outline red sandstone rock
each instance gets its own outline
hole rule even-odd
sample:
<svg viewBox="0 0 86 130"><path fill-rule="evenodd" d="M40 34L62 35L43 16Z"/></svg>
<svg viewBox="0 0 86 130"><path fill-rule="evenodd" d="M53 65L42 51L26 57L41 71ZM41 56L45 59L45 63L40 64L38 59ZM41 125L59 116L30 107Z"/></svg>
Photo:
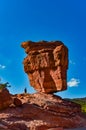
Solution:
<svg viewBox="0 0 86 130"><path fill-rule="evenodd" d="M13 102L15 106L21 106L22 104L21 100L17 99L19 98L14 98L14 101Z"/></svg>
<svg viewBox="0 0 86 130"><path fill-rule="evenodd" d="M72 128L85 127L86 125L86 118L84 118L81 114L81 107L75 103L65 100L64 101L61 97L50 94L36 93L34 94L26 94L28 95L22 94L23 95L18 95L19 99L20 100L24 102L24 98L25 99L25 103L22 104L22 107L15 107L17 106L12 107L8 107L8 108L1 111L0 112L0 128L5 128L2 130L15 130L19 129L19 130L23 129L38 130L44 130L51 129L56 129L58 130L59 127L66 128ZM26 103L26 99L27 97L27 101ZM24 96L23 97L23 98L20 97ZM17 98L17 95L16 96Z"/></svg>
<svg viewBox="0 0 86 130"><path fill-rule="evenodd" d="M8 129L9 127L9 130L28 130L26 125L23 123L14 123L10 125L9 125Z"/></svg>
<svg viewBox="0 0 86 130"><path fill-rule="evenodd" d="M62 42L57 42L59 41L53 42L45 42L45 41L34 43L30 41L31 42L26 42L21 45L25 48L25 49L28 55L25 59L24 61L24 65L25 71L28 75L30 79L30 81L33 87L40 92L33 94L26 94L10 95L7 89L4 89L0 90L0 109L2 109L0 112L0 130L62 130L65 128L71 128L86 127L86 117L82 115L81 110L81 106L77 104L67 100L65 100L58 96L51 94L45 94L48 93L53 93L53 92L65 90L67 88L66 83L66 71L68 67L68 51L66 47L64 46ZM21 107L16 107L18 106L23 106ZM4 109L2 108L8 108L6 109L2 110ZM15 106L13 104L14 102Z"/></svg>
<svg viewBox="0 0 86 130"><path fill-rule="evenodd" d="M9 92L6 88L2 88L4 89L0 89L0 110L1 110L8 107L12 104L12 98Z"/></svg>
<svg viewBox="0 0 86 130"><path fill-rule="evenodd" d="M24 42L23 41L22 46L25 50L28 55L27 56L24 60L24 69L26 73L27 73L30 80L31 87L32 85L37 91L47 93L51 93L64 90L67 89L67 84L66 80L67 76L66 72L68 67L68 50L66 46L61 42L59 41L51 42L47 42L43 41L34 43L35 42L28 41L30 42Z"/></svg>
<svg viewBox="0 0 86 130"><path fill-rule="evenodd" d="M51 128L47 130L63 130L63 128L61 127L57 127L59 128Z"/></svg>

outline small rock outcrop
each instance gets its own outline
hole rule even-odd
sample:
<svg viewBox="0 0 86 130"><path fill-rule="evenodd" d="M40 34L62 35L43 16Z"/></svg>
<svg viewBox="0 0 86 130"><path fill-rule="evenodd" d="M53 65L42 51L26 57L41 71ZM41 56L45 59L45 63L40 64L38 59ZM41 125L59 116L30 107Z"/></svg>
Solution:
<svg viewBox="0 0 86 130"><path fill-rule="evenodd" d="M12 99L11 95L7 89L5 88L1 89L0 90L0 110L1 110L8 107L12 104Z"/></svg>
<svg viewBox="0 0 86 130"><path fill-rule="evenodd" d="M23 41L22 46L25 50L27 54L27 56L24 60L24 69L26 73L27 73L30 80L31 87L32 85L37 91L45 93L52 93L64 90L68 89L67 88L67 84L66 80L67 78L68 60L68 50L66 46L61 42L60 41L50 42L43 41L37 42L27 41L29 42L24 42Z"/></svg>
<svg viewBox="0 0 86 130"><path fill-rule="evenodd" d="M13 100L13 104L16 106L22 106L22 104L21 100L17 99L19 98L14 98Z"/></svg>

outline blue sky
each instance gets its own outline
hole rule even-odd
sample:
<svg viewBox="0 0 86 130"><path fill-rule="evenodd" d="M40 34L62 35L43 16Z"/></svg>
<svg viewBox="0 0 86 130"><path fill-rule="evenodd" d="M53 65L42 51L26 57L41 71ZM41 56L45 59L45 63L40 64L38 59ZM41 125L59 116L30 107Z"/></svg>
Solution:
<svg viewBox="0 0 86 130"><path fill-rule="evenodd" d="M68 78L67 76L68 84L68 88L65 92L56 93L63 97L68 97L72 98L77 97L86 97L86 68L85 70L86 64L86 0L0 0L0 77L2 82L4 82L8 81L11 85L10 92L14 94L15 93L21 93L23 92L25 87L27 87L29 93L35 92L34 91L32 87L30 87L27 75L24 72L22 63L24 58L26 55L24 51L21 47L21 42L29 40L35 41L44 40L50 41L53 40L61 40L68 47L69 51L69 61Z"/></svg>

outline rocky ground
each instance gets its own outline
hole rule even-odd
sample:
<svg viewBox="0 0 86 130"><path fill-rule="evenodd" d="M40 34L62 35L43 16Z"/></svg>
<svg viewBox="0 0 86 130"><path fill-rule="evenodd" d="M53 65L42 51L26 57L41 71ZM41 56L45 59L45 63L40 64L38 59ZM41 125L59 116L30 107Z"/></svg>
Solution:
<svg viewBox="0 0 86 130"><path fill-rule="evenodd" d="M65 100L64 101L61 97L53 95L54 94L45 94L41 93L29 94L22 94L12 95L5 89L3 92L3 93L7 91L8 93L8 95L6 95L2 94L2 99L4 99L3 95L4 95L6 99L5 99L4 103L0 101L0 130L62 130L66 128L73 128L86 127L86 118L82 115L80 106L72 102ZM8 97L9 94L10 100L5 100L7 99L6 96Z"/></svg>
<svg viewBox="0 0 86 130"><path fill-rule="evenodd" d="M86 130L86 127L80 127L82 128L78 128L70 129L63 129L66 130Z"/></svg>

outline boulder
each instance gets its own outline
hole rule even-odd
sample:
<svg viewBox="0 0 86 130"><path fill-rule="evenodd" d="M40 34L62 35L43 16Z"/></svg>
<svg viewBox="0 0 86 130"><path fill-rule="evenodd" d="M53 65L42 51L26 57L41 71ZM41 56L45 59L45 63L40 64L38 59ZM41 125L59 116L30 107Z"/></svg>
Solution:
<svg viewBox="0 0 86 130"><path fill-rule="evenodd" d="M31 86L33 86L37 91L45 93L52 93L64 90L68 89L67 88L67 81L66 83L67 78L68 60L68 48L60 41L50 42L42 41L38 42L34 42L28 41L29 42L24 42L23 41L22 46L25 50L27 54L27 56L24 60L24 69L28 76L29 77Z"/></svg>
<svg viewBox="0 0 86 130"><path fill-rule="evenodd" d="M8 107L12 104L12 99L11 95L7 89L5 88L1 89L0 90L0 110L1 110Z"/></svg>
<svg viewBox="0 0 86 130"><path fill-rule="evenodd" d="M14 98L13 104L16 106L22 106L22 103L20 99L16 98Z"/></svg>

